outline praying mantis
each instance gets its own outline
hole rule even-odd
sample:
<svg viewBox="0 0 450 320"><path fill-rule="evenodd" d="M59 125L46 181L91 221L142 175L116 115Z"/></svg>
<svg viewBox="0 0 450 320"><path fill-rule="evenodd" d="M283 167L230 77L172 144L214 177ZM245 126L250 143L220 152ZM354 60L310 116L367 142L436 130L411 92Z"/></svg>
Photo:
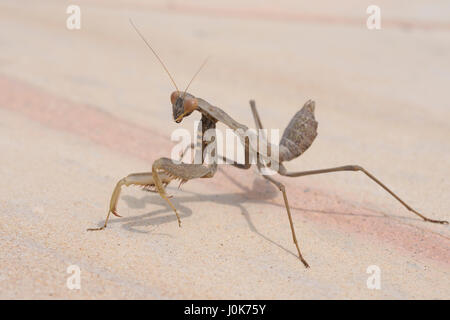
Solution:
<svg viewBox="0 0 450 320"><path fill-rule="evenodd" d="M149 191L157 192L165 200L175 213L180 227L181 223L179 214L166 192L165 187L174 180L179 180L181 184L193 179L202 178L213 178L218 168L217 162L205 163L204 151L208 149L215 150L216 139L205 139L205 133L211 130L215 131L216 125L219 121L232 129L244 145L245 163L236 163L222 156L223 160L239 169L248 169L253 165L250 161L250 154L256 154L256 165L263 178L276 186L282 194L290 226L293 241L296 247L299 258L305 267L310 267L301 252L295 231L285 186L271 175L264 173L263 169L276 163L277 174L287 177L298 177L344 171L360 171L386 191L407 209L425 221L442 224L448 224L448 222L428 218L415 210L406 203L377 178L361 166L357 165L348 165L330 168L297 172L290 172L284 167L283 162L292 160L300 156L310 147L317 135L318 123L315 118L315 102L310 100L295 114L284 131L278 147L267 142L268 150L278 148L277 157L270 151L270 155L260 152L248 135L248 127L236 121L221 109L198 97L187 92L192 82L206 63L206 60L197 71L184 91L179 90L173 78L163 62L155 51L130 19L130 23L141 38L159 61L176 89L171 95L170 100L172 105L173 119L177 124L195 112L199 112L201 116L198 131L199 147L196 151L200 153L201 163L193 163L189 164L167 158L161 158L154 161L151 172L133 173L120 180L117 184L111 197L109 210L103 227L87 229L91 231L105 229L111 213L120 217L117 211L117 205L122 187L131 185L140 186ZM257 110L255 101L251 100L250 105L256 128L261 132L263 126ZM186 150L180 155L182 159ZM194 148L193 144L187 147ZM212 154L217 158L218 154Z"/></svg>

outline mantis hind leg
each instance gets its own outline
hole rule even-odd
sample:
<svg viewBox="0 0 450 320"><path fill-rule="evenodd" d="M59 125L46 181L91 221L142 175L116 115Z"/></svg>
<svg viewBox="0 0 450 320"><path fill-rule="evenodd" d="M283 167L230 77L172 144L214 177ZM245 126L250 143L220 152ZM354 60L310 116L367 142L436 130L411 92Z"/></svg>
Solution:
<svg viewBox="0 0 450 320"><path fill-rule="evenodd" d="M282 166L280 166L279 174L289 177L298 177L302 176L311 175L321 174L334 172L347 171L360 171L362 172L386 191L394 198L399 202L407 209L413 213L420 217L425 221L435 223L444 224L448 224L448 221L440 220L436 220L428 218L415 210L411 207L392 191L383 183L377 178L369 172L360 166L356 165L348 165L344 166L324 169L315 170L299 172L289 172Z"/></svg>

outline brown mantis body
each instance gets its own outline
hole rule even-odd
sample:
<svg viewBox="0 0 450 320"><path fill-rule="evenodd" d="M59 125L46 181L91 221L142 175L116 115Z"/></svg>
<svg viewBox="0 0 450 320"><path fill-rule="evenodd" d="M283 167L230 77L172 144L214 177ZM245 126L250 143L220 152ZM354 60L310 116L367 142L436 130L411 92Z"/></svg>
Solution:
<svg viewBox="0 0 450 320"><path fill-rule="evenodd" d="M275 185L282 193L290 225L292 236L300 259L306 267L310 267L301 253L295 232L287 196L285 186L270 175L264 174L261 170L269 164L277 163L277 174L288 177L297 177L343 171L360 171L384 189L410 211L429 222L444 224L449 222L429 219L412 208L374 176L359 165L349 165L331 168L298 172L290 172L283 166L283 162L295 159L308 149L317 135L317 122L314 116L314 109L315 105L313 101L306 102L302 109L296 113L285 130L279 145L279 157L275 158L261 153L250 141L248 136L242 133L247 132L248 128L233 119L221 109L212 105L206 101L186 92L181 92L177 89L171 96L173 112L173 118L178 124L185 117L196 111L200 112L202 116L198 132L198 137L201 141L199 150L201 158L201 163L186 164L167 158L160 158L153 163L152 172L130 174L118 182L111 197L110 207L103 227L87 230L101 230L105 228L111 213L117 216L117 204L122 186L138 185L149 191L156 191L166 201L176 214L180 227L181 221L178 213L165 191L165 187L173 180L179 180L183 183L196 178L212 178L217 170L217 163L214 161L208 164L204 162L204 151L215 144L215 139L205 140L205 131L214 130L217 122L221 122L233 130L243 143L245 150L245 163L239 164L222 157L227 162L240 169L247 169L251 168L250 153L256 154L256 164L263 177ZM250 101L251 108L257 129L263 129L254 101ZM175 83L160 59L142 36L136 28L136 30L151 49L163 66L176 87ZM268 143L269 149L273 147ZM217 154L212 154L217 158Z"/></svg>

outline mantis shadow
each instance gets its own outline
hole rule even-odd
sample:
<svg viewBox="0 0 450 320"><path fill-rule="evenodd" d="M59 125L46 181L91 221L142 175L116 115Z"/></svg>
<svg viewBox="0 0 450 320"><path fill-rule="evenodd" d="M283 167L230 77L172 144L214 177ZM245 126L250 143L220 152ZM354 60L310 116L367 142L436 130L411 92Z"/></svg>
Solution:
<svg viewBox="0 0 450 320"><path fill-rule="evenodd" d="M180 217L183 219L192 215L192 210L185 204L193 202L211 202L239 208L251 231L290 254L297 257L295 253L277 243L259 231L253 222L245 204L254 203L271 205L284 210L285 206L273 202L272 200L280 196L280 192L273 184L258 176L254 179L251 187L247 187L222 170L220 170L225 177L242 190L242 192L227 193L218 195L214 194L206 195L184 190L184 194L171 199L175 206L179 209ZM126 202L128 207L132 209L140 209L145 208L146 204L150 203L162 207L151 212L137 216L111 220L110 223L120 223L124 229L132 232L141 233L152 233L152 231L141 231L139 227L157 226L168 223L177 223L177 218L166 202L157 194L152 195L146 195L140 198L128 195L123 195L122 200ZM291 206L291 210L300 210L304 212L338 215L346 215L361 216L375 218L385 218L390 216L383 213L376 212L382 215L370 214L357 214L349 212L338 212L330 210L320 210Z"/></svg>

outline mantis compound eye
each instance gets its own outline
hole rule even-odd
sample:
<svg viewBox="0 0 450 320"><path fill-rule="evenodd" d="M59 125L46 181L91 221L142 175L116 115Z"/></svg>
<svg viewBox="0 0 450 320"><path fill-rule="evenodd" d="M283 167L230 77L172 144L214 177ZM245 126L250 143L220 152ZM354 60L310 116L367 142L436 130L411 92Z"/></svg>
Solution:
<svg viewBox="0 0 450 320"><path fill-rule="evenodd" d="M197 99L192 97L187 97L189 98L179 98L173 108L175 122L179 123L186 116L190 115L193 111L197 109L198 105L198 101ZM180 110L180 107L182 107L182 110Z"/></svg>
<svg viewBox="0 0 450 320"><path fill-rule="evenodd" d="M185 98L183 102L184 114L188 114L192 112L196 109L197 109L198 105L198 100L194 98Z"/></svg>
<svg viewBox="0 0 450 320"><path fill-rule="evenodd" d="M174 105L176 101L180 95L181 94L177 91L173 91L175 92L172 92L171 97L170 97L172 105Z"/></svg>

